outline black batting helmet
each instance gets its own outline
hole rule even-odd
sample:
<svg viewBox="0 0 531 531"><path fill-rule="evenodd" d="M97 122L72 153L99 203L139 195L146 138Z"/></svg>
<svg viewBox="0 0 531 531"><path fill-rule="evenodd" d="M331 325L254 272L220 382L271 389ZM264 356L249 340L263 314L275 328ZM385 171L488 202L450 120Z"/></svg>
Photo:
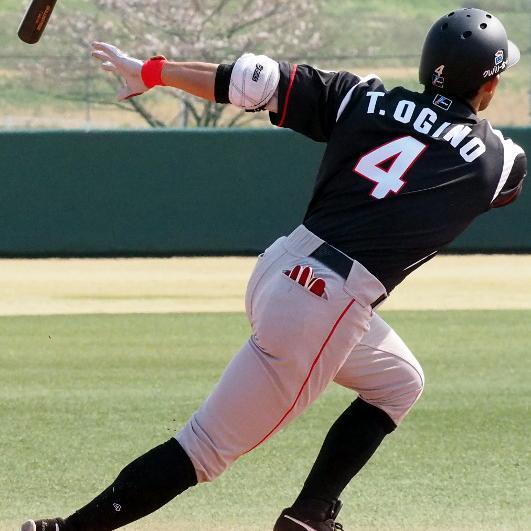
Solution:
<svg viewBox="0 0 531 531"><path fill-rule="evenodd" d="M423 46L419 74L420 81L428 89L447 94L465 94L476 90L484 83L518 62L521 54L515 44L508 40L504 26L496 17L485 11L474 8L464 8L452 12L444 16L434 23L428 33Z"/></svg>

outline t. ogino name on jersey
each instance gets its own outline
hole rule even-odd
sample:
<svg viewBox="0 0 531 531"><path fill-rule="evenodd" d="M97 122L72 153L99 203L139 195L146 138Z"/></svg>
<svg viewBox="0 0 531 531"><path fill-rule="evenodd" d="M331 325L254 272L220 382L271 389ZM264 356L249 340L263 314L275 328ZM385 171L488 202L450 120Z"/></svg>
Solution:
<svg viewBox="0 0 531 531"><path fill-rule="evenodd" d="M385 105L386 93L377 91L369 91L365 94L368 99L367 114L377 114L383 117L390 114L394 120L403 124L411 124L414 130L422 134L428 135L433 138L441 138L449 143L453 148L457 149L461 157L467 162L472 162L478 158L486 152L486 146L479 137L467 138L473 128L462 124L456 124L440 119L438 114L431 108L418 106L415 102L403 99L399 101L393 109L388 109Z"/></svg>

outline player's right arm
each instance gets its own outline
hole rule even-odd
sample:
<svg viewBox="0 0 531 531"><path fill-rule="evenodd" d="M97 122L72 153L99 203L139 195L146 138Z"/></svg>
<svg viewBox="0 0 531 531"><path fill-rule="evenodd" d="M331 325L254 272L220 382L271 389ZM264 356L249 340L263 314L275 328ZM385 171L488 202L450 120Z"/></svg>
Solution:
<svg viewBox="0 0 531 531"><path fill-rule="evenodd" d="M143 94L151 88L158 85L169 86L210 101L220 103L230 103L247 111L276 110L276 95L280 79L280 67L277 62L265 56L257 56L253 54L244 54L232 64L217 64L201 62L171 62L160 56L144 61L131 57L113 45L96 41L92 45L92 56L100 61L104 70L118 74L124 80L124 84L117 94L120 101Z"/></svg>
<svg viewBox="0 0 531 531"><path fill-rule="evenodd" d="M216 81L216 101L220 103L231 103L248 111L269 110L271 122L275 125L292 129L314 140L324 142L328 141L335 125L348 102L357 98L356 88L360 88L366 80L347 72L327 72L308 65L293 65L286 62L278 62L266 56L256 56L252 54L246 54L230 65L220 65Z"/></svg>
<svg viewBox="0 0 531 531"><path fill-rule="evenodd" d="M219 65L200 62L171 62L160 56L145 62L135 58L131 57L113 45L101 42L93 42L92 47L92 56L99 60L103 69L120 75L124 81L124 85L119 91L117 96L120 101L140 95L157 85L171 86L207 100L215 101L215 84L217 72Z"/></svg>
<svg viewBox="0 0 531 531"><path fill-rule="evenodd" d="M92 46L92 56L101 61L103 70L114 72L121 76L125 82L118 94L118 99L123 100L142 94L156 85L170 86L207 100L219 103L230 103L249 112L269 110L272 123L277 126L290 128L317 141L327 141L346 101L355 98L354 90L366 80L346 72L326 72L307 65L292 65L288 63L280 63L264 55L244 54L232 64L216 64L196 62L171 62L162 57L156 57L144 62L129 56L114 46L96 41Z"/></svg>

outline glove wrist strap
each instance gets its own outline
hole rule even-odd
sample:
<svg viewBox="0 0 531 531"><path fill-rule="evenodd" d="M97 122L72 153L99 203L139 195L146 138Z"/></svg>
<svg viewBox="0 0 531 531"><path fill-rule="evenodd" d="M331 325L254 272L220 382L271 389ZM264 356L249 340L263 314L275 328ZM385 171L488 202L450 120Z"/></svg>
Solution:
<svg viewBox="0 0 531 531"><path fill-rule="evenodd" d="M141 70L141 74L142 80L146 87L151 88L157 86L165 86L165 84L162 80L162 70L167 61L164 56L155 56L146 61L143 65Z"/></svg>

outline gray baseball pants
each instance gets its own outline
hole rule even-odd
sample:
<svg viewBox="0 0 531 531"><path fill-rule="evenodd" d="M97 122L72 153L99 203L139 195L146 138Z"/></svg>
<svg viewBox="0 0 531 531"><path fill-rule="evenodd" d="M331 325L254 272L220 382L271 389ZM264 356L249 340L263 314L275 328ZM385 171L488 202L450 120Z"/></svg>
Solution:
<svg viewBox="0 0 531 531"><path fill-rule="evenodd" d="M301 224L289 236L279 238L260 256L249 281L246 293L246 312L252 327L252 335L228 365L212 393L176 437L194 464L199 482L213 481L238 458L260 445L308 408L332 381L355 391L367 402L383 410L398 425L417 400L423 390L424 376L418 361L399 337L373 310L371 304L385 294L384 285L355 260L347 280L309 256L324 242ZM311 266L315 276L326 281L325 296L317 295L285 274L298 265Z"/></svg>

